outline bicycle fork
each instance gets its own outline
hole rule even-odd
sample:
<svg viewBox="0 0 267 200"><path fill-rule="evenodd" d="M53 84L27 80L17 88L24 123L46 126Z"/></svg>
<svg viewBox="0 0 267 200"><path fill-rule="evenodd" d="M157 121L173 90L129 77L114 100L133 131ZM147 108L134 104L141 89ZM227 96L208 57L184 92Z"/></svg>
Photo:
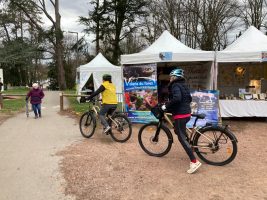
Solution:
<svg viewBox="0 0 267 200"><path fill-rule="evenodd" d="M157 129L155 135L152 139L153 142L158 142L158 141L160 130L162 123L163 122L159 122L157 126Z"/></svg>

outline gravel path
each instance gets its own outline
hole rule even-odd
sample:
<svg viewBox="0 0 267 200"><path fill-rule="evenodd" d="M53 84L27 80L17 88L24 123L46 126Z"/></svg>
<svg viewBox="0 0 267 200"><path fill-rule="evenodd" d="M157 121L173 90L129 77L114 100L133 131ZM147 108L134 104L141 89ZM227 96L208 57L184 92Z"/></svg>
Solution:
<svg viewBox="0 0 267 200"><path fill-rule="evenodd" d="M41 119L33 119L33 112L28 119L24 113L18 114L17 116L10 118L0 126L0 200L47 200L72 199L64 195L64 188L65 182L60 173L59 172L59 162L61 157L55 155L57 151L61 150L72 143L81 139L77 133L77 127L74 120L68 117L59 115L59 96L58 92L45 92L44 104L42 104L43 116Z"/></svg>
<svg viewBox="0 0 267 200"><path fill-rule="evenodd" d="M267 154L267 150L266 146L267 140L267 122L237 122L229 122L239 141L238 146L238 154L235 160L231 163L222 167L218 167L204 164L196 174L190 175L186 173L189 163L188 159L178 142L177 137L170 152L166 157L159 158L151 157L145 154L138 145L137 138L137 134L139 127L135 125L133 137L126 144L120 144L112 141L110 137L103 135L99 129L92 139L84 139L83 142L73 145L60 153L64 156L61 165L62 171L67 182L66 193L76 196L78 200L91 199L98 200L135 200L139 199L158 200L189 200L193 199L204 200L231 200L235 199L258 200L267 200L267 175L266 170L267 162L266 158Z"/></svg>

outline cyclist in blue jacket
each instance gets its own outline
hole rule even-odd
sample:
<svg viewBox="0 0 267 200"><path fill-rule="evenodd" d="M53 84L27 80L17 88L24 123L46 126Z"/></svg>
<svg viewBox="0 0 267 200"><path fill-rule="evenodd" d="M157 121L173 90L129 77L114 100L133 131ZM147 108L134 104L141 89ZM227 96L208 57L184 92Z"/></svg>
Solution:
<svg viewBox="0 0 267 200"><path fill-rule="evenodd" d="M192 99L189 88L185 82L184 73L183 69L173 69L170 74L170 82L168 86L169 96L169 102L162 106L162 110L167 110L172 113L173 118L175 122L174 124L175 126L174 128L180 142L190 159L190 167L187 171L187 173L191 174L195 172L201 165L194 155L189 143L188 144L186 133L186 123L190 120L191 116L191 111L190 104Z"/></svg>

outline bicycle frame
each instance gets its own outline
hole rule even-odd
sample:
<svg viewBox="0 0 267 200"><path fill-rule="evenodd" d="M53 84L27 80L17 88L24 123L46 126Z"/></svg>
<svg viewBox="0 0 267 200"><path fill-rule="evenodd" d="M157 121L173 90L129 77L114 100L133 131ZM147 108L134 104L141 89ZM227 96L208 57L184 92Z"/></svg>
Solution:
<svg viewBox="0 0 267 200"><path fill-rule="evenodd" d="M96 102L92 102L92 106L91 109L88 109L94 112L97 118L98 116L99 118L100 107L99 106L94 103ZM107 115L107 119L108 117L111 121L115 123L116 127L118 127L118 123L114 120L113 121L112 115Z"/></svg>
<svg viewBox="0 0 267 200"><path fill-rule="evenodd" d="M211 138L203 134L199 131L198 132L199 128L196 126L195 125L197 120L196 118L195 124L194 122L193 128L189 129L191 128L186 127L186 133L189 141L188 142L192 145L193 145L192 142L193 144L193 139L196 133L203 135L204 137L212 143L213 142ZM174 125L170 118L171 115L172 117L172 114L170 113L164 113L163 117L168 123L171 127L173 129L174 129ZM200 147L203 148L211 148L207 145L202 145L204 146L199 145L197 146L191 146L194 148ZM219 139L221 137L220 135Z"/></svg>

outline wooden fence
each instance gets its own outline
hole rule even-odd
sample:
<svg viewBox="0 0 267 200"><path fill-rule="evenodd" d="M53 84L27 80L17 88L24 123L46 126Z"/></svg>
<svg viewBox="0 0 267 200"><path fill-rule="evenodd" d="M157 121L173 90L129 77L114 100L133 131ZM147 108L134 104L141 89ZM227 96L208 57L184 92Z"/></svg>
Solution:
<svg viewBox="0 0 267 200"><path fill-rule="evenodd" d="M26 94L4 94L0 92L0 110L3 109L4 105L3 103L4 97L26 97Z"/></svg>
<svg viewBox="0 0 267 200"><path fill-rule="evenodd" d="M75 98L80 97L88 97L91 95L84 95L70 94L66 94L62 92L59 94L60 98L60 111L63 111L64 109L64 97L77 97ZM123 105L124 103L124 97L122 93L116 93L118 102L122 102ZM124 106L121 107L122 111L124 111Z"/></svg>
<svg viewBox="0 0 267 200"><path fill-rule="evenodd" d="M60 111L63 111L64 109L64 100L63 102L64 97L88 97L91 95L84 95L70 94L66 94L62 92L59 94L60 98ZM4 94L0 92L0 111L4 106L3 101L4 97L26 97L26 94ZM122 102L123 103L124 101L123 94L121 93L116 93L118 102ZM122 106L122 111L124 108L124 106Z"/></svg>

